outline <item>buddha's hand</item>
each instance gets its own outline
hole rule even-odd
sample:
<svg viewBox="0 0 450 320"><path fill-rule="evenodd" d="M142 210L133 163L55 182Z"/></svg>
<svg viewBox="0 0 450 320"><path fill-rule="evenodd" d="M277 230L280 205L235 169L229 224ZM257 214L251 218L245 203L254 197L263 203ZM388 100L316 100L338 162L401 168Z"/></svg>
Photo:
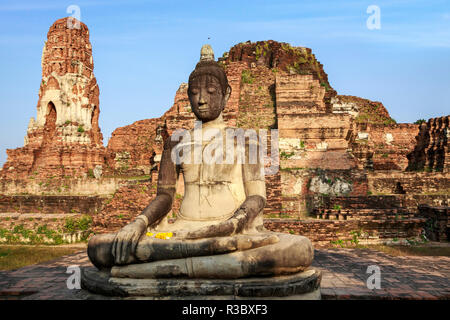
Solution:
<svg viewBox="0 0 450 320"><path fill-rule="evenodd" d="M143 219L137 218L135 221L129 224L124 227L117 233L115 238L113 242L112 251L116 264L126 264L129 260L131 256L135 253L138 242L141 236L143 235L147 228L147 222Z"/></svg>

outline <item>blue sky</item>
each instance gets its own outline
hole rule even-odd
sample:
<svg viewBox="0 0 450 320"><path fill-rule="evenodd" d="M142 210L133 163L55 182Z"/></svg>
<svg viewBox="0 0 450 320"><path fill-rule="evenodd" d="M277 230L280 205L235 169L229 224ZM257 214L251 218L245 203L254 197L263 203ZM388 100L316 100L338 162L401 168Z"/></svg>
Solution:
<svg viewBox="0 0 450 320"><path fill-rule="evenodd" d="M104 137L105 147L113 129L138 120L160 116L172 105L175 92L181 82L186 82L199 57L199 49L205 42L212 45L217 57L234 45L243 41L273 40L287 42L295 46L308 46L324 66L332 86L341 94L353 95L383 102L393 118L400 122L413 122L418 119L450 114L450 0L377 1L287 1L231 1L132 1L75 1L19 1L1 0L0 5L0 115L0 165L6 161L6 148L22 147L29 117L35 117L41 73L41 53L48 29L55 20L71 15L65 11L69 5L79 5L81 12L81 19L89 28L93 48L94 72L100 87L100 124ZM366 25L368 5L376 5L380 8L381 30L369 30Z"/></svg>

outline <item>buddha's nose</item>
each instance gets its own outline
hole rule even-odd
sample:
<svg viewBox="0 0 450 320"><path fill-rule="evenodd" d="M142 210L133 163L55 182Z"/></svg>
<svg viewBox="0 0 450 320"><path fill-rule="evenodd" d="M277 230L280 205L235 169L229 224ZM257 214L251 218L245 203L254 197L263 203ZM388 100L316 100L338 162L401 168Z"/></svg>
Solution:
<svg viewBox="0 0 450 320"><path fill-rule="evenodd" d="M200 105L202 105L206 104L206 100L202 97L200 97L199 102Z"/></svg>

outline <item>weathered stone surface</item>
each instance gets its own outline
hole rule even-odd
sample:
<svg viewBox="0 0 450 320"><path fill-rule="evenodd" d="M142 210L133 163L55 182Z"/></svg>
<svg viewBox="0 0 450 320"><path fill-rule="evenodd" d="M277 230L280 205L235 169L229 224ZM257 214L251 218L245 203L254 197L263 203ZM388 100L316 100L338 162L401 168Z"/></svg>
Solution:
<svg viewBox="0 0 450 320"><path fill-rule="evenodd" d="M358 159L360 163L360 168L367 168L375 170L385 170L404 171L408 166L408 160L407 155L412 152L416 143L416 137L419 132L419 125L403 123L399 124L368 124L358 123L355 129L358 133L358 137L353 142L351 147L355 151L355 155ZM361 139L359 137L360 133L367 134L367 138Z"/></svg>
<svg viewBox="0 0 450 320"><path fill-rule="evenodd" d="M387 110L381 102L376 102L361 98L353 96L341 95L337 95L331 99L332 111L334 113L344 113L352 115L357 123L385 124L386 125L396 123L390 116Z"/></svg>
<svg viewBox="0 0 450 320"><path fill-rule="evenodd" d="M441 207L425 205L419 205L419 214L427 219L426 224L425 230L427 238L433 241L450 241L450 206L439 206Z"/></svg>
<svg viewBox="0 0 450 320"><path fill-rule="evenodd" d="M367 174L369 188L375 193L384 194L409 194L446 195L450 198L450 176L448 173L436 172L420 172L376 171Z"/></svg>
<svg viewBox="0 0 450 320"><path fill-rule="evenodd" d="M416 138L417 144L412 152L408 156L409 161L408 170L424 170L428 172L437 171L448 173L450 172L450 156L449 145L450 129L449 124L450 120L450 116L443 117L429 119L427 123L420 126L420 131Z"/></svg>
<svg viewBox="0 0 450 320"><path fill-rule="evenodd" d="M310 74L322 84L327 90L325 96L325 100L329 103L330 98L336 95L336 91L333 90L328 80L328 75L323 71L323 66L315 57L312 53L311 49L303 47L293 47L287 43L282 43L272 40L264 41L240 43L231 48L229 52L224 54L223 58L219 58L219 62L223 62L226 65L231 62L241 61L246 64L247 68L252 67L263 66L276 72L280 71L289 74L302 74L300 75Z"/></svg>
<svg viewBox="0 0 450 320"><path fill-rule="evenodd" d="M344 113L331 113L324 100L326 89L315 79L310 75L285 75L279 74L276 80L276 108L280 142L281 164L282 168L310 168L333 169L347 169L356 167L356 162L347 152L352 134L352 116Z"/></svg>
<svg viewBox="0 0 450 320"><path fill-rule="evenodd" d="M408 239L421 242L426 222L426 218L411 218L393 213L389 216L378 215L372 209L365 213L356 212L354 216L346 215L350 220L343 220L339 218L340 213L337 211L326 213L325 218L317 219L265 219L265 227L276 232L280 232L304 235L311 239L315 247L328 247L334 244L353 244L357 243L362 244L400 244L400 240Z"/></svg>
<svg viewBox="0 0 450 320"><path fill-rule="evenodd" d="M144 297L152 299L176 298L195 299L201 298L208 299L246 299L257 298L262 299L266 298L271 299L281 298L290 299L301 299L301 295L307 299L320 299L320 293L316 292L319 288L322 274L313 268L300 273L283 276L228 280L184 279L130 279L110 277L107 271L102 272L91 268L82 268L82 287L90 291L111 296L134 297Z"/></svg>
<svg viewBox="0 0 450 320"><path fill-rule="evenodd" d="M37 175L33 175L27 179L0 179L0 194L12 196L17 195L31 195L66 196L93 196L97 195L102 196L111 196L118 188L127 183L127 181L122 179L110 177L105 177L98 179L94 179L93 177L77 178L70 176L59 177L51 176L47 178L38 177Z"/></svg>
<svg viewBox="0 0 450 320"><path fill-rule="evenodd" d="M338 205L341 209L353 209L357 210L366 209L401 209L412 213L416 213L418 205L422 203L434 206L445 206L449 204L450 198L449 194L407 194L373 195L341 196L335 196L335 197L327 195L317 196L315 207L322 209L332 209Z"/></svg>
<svg viewBox="0 0 450 320"><path fill-rule="evenodd" d="M17 213L39 213L44 214L67 213L78 213L93 214L101 210L105 197L93 196L50 196L28 195L22 195L8 196L0 195L0 213L14 212Z"/></svg>

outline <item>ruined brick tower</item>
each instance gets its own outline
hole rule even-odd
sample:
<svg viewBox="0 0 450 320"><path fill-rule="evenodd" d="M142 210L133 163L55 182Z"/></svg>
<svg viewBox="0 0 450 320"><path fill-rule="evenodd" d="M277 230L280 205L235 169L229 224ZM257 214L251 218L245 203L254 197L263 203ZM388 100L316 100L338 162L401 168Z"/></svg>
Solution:
<svg viewBox="0 0 450 320"><path fill-rule="evenodd" d="M102 142L103 138L98 124L99 114L99 89L93 70L92 46L89 40L89 32L87 26L80 22L75 23L67 18L58 20L50 27L42 54L42 80L40 85L36 120L33 116L30 120L24 142L24 147L11 150L7 150L8 158L2 171L2 177L11 179L24 178L31 175L41 176L53 176L68 175L75 176L84 174L97 165L103 165L105 149Z"/></svg>

